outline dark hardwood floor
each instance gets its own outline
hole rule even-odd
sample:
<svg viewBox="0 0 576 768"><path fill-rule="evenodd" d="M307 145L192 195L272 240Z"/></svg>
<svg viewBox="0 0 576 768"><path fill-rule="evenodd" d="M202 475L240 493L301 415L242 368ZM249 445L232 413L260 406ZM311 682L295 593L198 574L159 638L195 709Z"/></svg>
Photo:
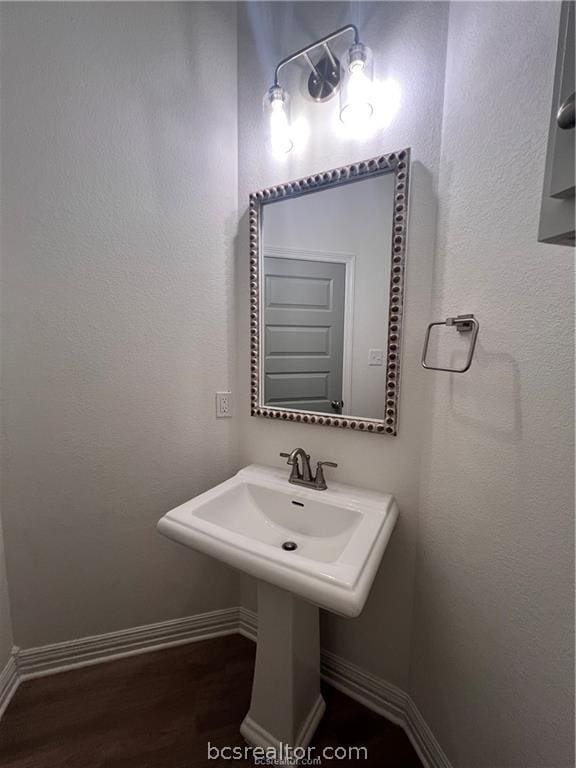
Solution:
<svg viewBox="0 0 576 768"><path fill-rule="evenodd" d="M216 746L245 746L238 728L249 707L255 648L255 644L241 636L233 635L75 670L22 683L0 723L0 767L10 768L185 768L251 765L247 760L207 759L207 741ZM367 746L368 760L323 760L321 765L390 768L421 768L421 764L403 731L330 687L324 686L327 710L313 742L318 754L324 746Z"/></svg>

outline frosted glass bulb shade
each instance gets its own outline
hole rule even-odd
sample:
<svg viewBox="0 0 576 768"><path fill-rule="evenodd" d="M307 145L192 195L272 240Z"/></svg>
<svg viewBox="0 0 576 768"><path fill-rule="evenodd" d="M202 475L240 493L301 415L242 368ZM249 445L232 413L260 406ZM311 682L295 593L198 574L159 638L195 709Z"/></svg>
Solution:
<svg viewBox="0 0 576 768"><path fill-rule="evenodd" d="M361 127L372 117L374 110L374 97L372 77L372 58L370 49L362 43L356 43L348 51L346 65L344 71L344 81L341 88L340 109L340 118L344 124Z"/></svg>
<svg viewBox="0 0 576 768"><path fill-rule="evenodd" d="M267 117L269 134L268 139L270 147L273 153L280 155L288 153L292 150L293 146L289 116L289 99L288 94L281 86L275 85L268 90L264 98L264 111Z"/></svg>

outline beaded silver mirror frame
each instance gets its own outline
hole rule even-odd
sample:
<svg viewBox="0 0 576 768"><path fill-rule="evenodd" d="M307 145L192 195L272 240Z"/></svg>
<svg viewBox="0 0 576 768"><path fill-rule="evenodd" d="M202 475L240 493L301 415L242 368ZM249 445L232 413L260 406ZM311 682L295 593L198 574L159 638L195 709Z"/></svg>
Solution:
<svg viewBox="0 0 576 768"><path fill-rule="evenodd" d="M400 373L401 334L402 330L409 186L410 148L405 149L253 192L249 198L250 278L250 335L251 415L293 422L323 425L392 436L397 435ZM261 322L263 297L260 290L263 265L262 250L262 208L264 204L284 198L295 197L316 191L387 173L395 173L393 222L391 245L391 259L386 367L386 407L383 419L372 419L269 407L262 402L262 345Z"/></svg>

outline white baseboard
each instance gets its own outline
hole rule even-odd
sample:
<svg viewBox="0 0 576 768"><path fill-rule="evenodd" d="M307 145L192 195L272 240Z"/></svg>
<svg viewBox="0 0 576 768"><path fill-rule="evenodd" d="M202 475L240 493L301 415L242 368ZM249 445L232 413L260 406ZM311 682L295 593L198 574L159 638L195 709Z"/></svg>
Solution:
<svg viewBox="0 0 576 768"><path fill-rule="evenodd" d="M80 639L19 651L17 655L17 666L20 679L24 680L125 657L225 635L237 633L239 624L239 608L230 608L218 610L181 619L172 620Z"/></svg>
<svg viewBox="0 0 576 768"><path fill-rule="evenodd" d="M321 670L322 678L328 683L365 706L404 728L405 722L404 716L408 694L395 686L368 673L357 666L330 652L323 650L321 654Z"/></svg>
<svg viewBox="0 0 576 768"><path fill-rule="evenodd" d="M234 607L188 617L26 650L17 649L0 675L0 718L6 708L20 681L125 657L220 636L238 633L255 642L257 635L257 615L244 607ZM402 727L426 768L451 768L450 763L410 696L399 688L363 670L359 667L324 649L321 653L321 675L326 682L367 707Z"/></svg>
<svg viewBox="0 0 576 768"><path fill-rule="evenodd" d="M239 621L238 628L238 632L245 637L253 641L257 641L257 615L255 612L240 606L238 609L238 617Z"/></svg>
<svg viewBox="0 0 576 768"><path fill-rule="evenodd" d="M451 768L450 763L410 696L399 688L367 672L338 656L327 651L321 651L321 672L323 679L331 685L387 719L402 727L406 733L425 768Z"/></svg>
<svg viewBox="0 0 576 768"><path fill-rule="evenodd" d="M452 768L451 763L420 712L413 700L408 695L405 716L405 721L404 729L410 739L422 762L430 768Z"/></svg>
<svg viewBox="0 0 576 768"><path fill-rule="evenodd" d="M16 691L20 680L19 679L15 654L13 653L10 657L4 668L0 673L0 719Z"/></svg>

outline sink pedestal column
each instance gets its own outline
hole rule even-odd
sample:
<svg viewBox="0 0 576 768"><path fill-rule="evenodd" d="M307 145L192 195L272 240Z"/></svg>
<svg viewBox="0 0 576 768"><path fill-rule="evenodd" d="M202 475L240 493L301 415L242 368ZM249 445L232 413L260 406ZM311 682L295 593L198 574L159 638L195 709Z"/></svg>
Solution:
<svg viewBox="0 0 576 768"><path fill-rule="evenodd" d="M250 709L241 726L241 733L251 745L279 748L280 744L296 747L307 747L325 711L325 703L320 692L319 609L286 591L263 582L258 582L258 638L255 670Z"/></svg>

